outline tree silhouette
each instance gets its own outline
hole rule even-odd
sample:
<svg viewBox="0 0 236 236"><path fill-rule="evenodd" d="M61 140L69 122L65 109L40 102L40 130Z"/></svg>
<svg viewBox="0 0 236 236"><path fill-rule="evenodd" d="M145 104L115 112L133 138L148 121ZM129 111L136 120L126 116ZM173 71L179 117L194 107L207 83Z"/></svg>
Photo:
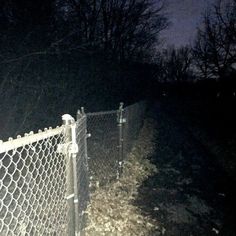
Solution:
<svg viewBox="0 0 236 236"><path fill-rule="evenodd" d="M85 0L87 1L68 0L66 4L62 2L56 6L59 9L65 9L59 11L59 18L63 19L65 23L70 22L70 31L72 30L75 37L81 45L86 45L86 49L100 49L108 55L114 56L122 60L128 58L136 58L141 57L152 47L157 44L160 31L166 28L168 24L166 18L162 15L163 4L162 0L155 1L151 0Z"/></svg>
<svg viewBox="0 0 236 236"><path fill-rule="evenodd" d="M213 9L204 16L203 27L198 29L197 37L193 49L193 55L195 60L195 64L201 77L205 78L217 78L222 81L228 74L232 64L236 61L236 2L232 1L226 5L220 0L213 8Z"/></svg>
<svg viewBox="0 0 236 236"><path fill-rule="evenodd" d="M186 81L188 78L190 74L191 56L191 51L189 47L185 46L177 49L173 48L175 47L170 47L164 50L162 54L162 57L160 65L162 74L162 80L165 81L177 82Z"/></svg>

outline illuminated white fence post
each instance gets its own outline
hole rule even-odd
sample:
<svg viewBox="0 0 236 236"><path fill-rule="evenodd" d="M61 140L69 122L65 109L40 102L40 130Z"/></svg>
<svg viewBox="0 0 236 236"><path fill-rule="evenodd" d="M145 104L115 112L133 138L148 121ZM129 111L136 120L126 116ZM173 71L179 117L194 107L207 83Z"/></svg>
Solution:
<svg viewBox="0 0 236 236"><path fill-rule="evenodd" d="M72 218L70 223L68 224L68 228L71 229L75 229L71 230L72 234L73 235L77 236L79 234L78 225L78 218L79 220L78 211L78 198L77 179L76 158L78 151L78 146L76 142L76 124L74 119L71 115L67 114L66 114L62 116L63 124L65 127L65 143L63 149L65 153L66 159L66 174L67 192L66 199L68 200L69 208L69 214ZM69 232L71 231L69 230L67 231Z"/></svg>

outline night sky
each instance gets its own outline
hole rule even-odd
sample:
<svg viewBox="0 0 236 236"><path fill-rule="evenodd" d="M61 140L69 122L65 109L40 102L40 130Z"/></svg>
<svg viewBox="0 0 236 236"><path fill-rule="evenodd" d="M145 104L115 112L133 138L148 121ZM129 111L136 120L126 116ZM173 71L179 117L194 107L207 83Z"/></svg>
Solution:
<svg viewBox="0 0 236 236"><path fill-rule="evenodd" d="M191 43L196 33L196 29L201 21L202 15L207 8L217 0L167 0L166 3L167 4L166 9L166 13L170 20L171 24L168 29L164 31L162 35L164 39L163 42L163 46L172 45L174 44L177 47Z"/></svg>

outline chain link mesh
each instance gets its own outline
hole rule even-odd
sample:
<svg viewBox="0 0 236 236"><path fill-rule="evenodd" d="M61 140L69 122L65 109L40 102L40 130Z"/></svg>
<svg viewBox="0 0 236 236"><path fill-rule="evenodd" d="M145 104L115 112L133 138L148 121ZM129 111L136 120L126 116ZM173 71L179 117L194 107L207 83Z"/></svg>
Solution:
<svg viewBox="0 0 236 236"><path fill-rule="evenodd" d="M48 131L48 137L33 142L29 142L22 146L9 150L1 152L0 157L0 229L1 235L22 235L26 236L30 235L69 235L68 226L70 219L68 206L65 199L66 189L66 161L64 155L57 153L57 144L64 144L64 136L61 128L59 133L49 137L51 130ZM18 142L25 138L18 138ZM29 135L28 139L31 140Z"/></svg>
<svg viewBox="0 0 236 236"><path fill-rule="evenodd" d="M88 140L88 150L89 164L91 184L93 188L95 183L96 187L102 186L117 178L118 152L119 137L117 123L117 111L108 111L110 112L105 112L91 113L87 114L88 133L91 133L91 136Z"/></svg>
<svg viewBox="0 0 236 236"><path fill-rule="evenodd" d="M31 134L4 142L0 142L0 236L6 236L57 235L75 235L75 232L82 234L86 223L86 210L89 199L90 186L103 186L119 177L123 161L128 155L138 134L142 124L146 107L145 102L140 102L119 110L86 114L79 112L75 126L75 138L74 142L72 131L74 126L70 124L53 129L42 131L36 134ZM89 139L88 133L92 133Z"/></svg>
<svg viewBox="0 0 236 236"><path fill-rule="evenodd" d="M102 186L119 177L124 158L126 158L130 151L142 125L146 108L146 102L140 102L118 110L114 111L91 113L87 114L88 132L91 133L91 138L88 139L88 146L89 166L92 186ZM121 117L121 123L123 124L118 123Z"/></svg>

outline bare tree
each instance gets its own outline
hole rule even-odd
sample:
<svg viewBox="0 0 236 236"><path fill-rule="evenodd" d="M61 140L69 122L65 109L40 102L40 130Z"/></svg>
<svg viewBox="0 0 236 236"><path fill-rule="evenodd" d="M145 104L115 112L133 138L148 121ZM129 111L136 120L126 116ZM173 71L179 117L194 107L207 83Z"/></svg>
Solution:
<svg viewBox="0 0 236 236"><path fill-rule="evenodd" d="M148 51L153 45L157 43L159 32L168 26L167 19L162 15L163 4L162 0L156 1L152 0L83 0L79 1L75 0L68 0L64 9L66 9L67 15L66 21L72 22L74 33L75 31L81 44L85 44L90 48L94 48L105 51L106 53L117 57L121 60L128 57L137 57Z"/></svg>
<svg viewBox="0 0 236 236"><path fill-rule="evenodd" d="M173 47L168 47L170 48L164 50L162 54L162 64L161 62L163 77L164 81L177 81L175 82L186 81L188 78L190 73L191 57L191 51L189 47L185 46L178 49L176 49Z"/></svg>
<svg viewBox="0 0 236 236"><path fill-rule="evenodd" d="M198 29L197 37L193 49L193 55L195 62L197 68L203 78L218 78L221 80L225 78L231 65L236 61L236 2L232 1L225 5L223 1L219 1L217 5L214 6L212 11L209 12L204 16L203 27Z"/></svg>
<svg viewBox="0 0 236 236"><path fill-rule="evenodd" d="M212 72L210 68L209 62L208 56L209 58L209 50L208 46L207 41L204 34L201 33L203 32L198 31L197 39L195 40L195 44L193 49L192 50L193 59L195 66L196 71L195 72L198 76L204 78L202 79L207 79L213 76Z"/></svg>

